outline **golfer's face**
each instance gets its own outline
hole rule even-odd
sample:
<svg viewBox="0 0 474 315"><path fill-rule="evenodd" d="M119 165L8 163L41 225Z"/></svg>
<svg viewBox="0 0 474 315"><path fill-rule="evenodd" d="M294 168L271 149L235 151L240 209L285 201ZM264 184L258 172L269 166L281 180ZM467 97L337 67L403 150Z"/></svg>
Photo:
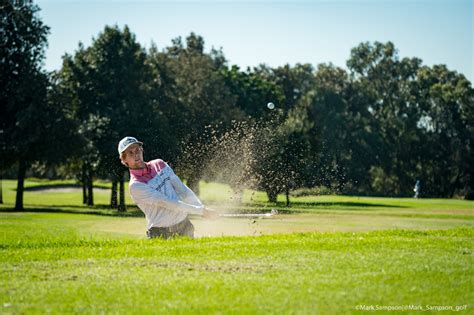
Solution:
<svg viewBox="0 0 474 315"><path fill-rule="evenodd" d="M143 167L143 151L141 146L137 144L132 145L126 149L125 154L125 160L130 168L139 168Z"/></svg>

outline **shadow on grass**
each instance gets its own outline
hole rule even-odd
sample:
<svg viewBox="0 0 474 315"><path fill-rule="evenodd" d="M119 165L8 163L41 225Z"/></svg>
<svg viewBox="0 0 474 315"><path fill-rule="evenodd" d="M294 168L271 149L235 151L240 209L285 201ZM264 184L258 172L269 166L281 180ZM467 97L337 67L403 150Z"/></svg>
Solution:
<svg viewBox="0 0 474 315"><path fill-rule="evenodd" d="M341 207L349 207L354 208L352 207L372 208L376 207L391 208L409 208L406 206L397 205L379 204L372 203L356 202L305 202L298 201L294 202L290 202L292 206L315 207L317 208L322 207L334 207L332 206ZM285 202L278 202L277 205L280 206L286 206Z"/></svg>
<svg viewBox="0 0 474 315"><path fill-rule="evenodd" d="M306 202L297 201L291 202L290 207L286 207L286 202L268 203L243 203L234 207L230 207L231 213L240 213L244 214L255 213L264 213L269 212L275 207L280 214L286 214L311 213L311 210L326 210L335 211L339 210L362 211L372 208L410 208L406 206L381 204L357 202ZM27 205L23 211L16 211L11 208L0 208L0 212L20 213L27 212L50 213L60 213L83 214L118 217L144 217L144 215L137 207L129 206L127 211L121 212L115 209L111 209L109 205L96 205L92 207L88 207L80 205L53 205L49 206L37 205Z"/></svg>
<svg viewBox="0 0 474 315"><path fill-rule="evenodd" d="M377 204L373 203L355 202L311 202L295 201L291 201L289 207L287 207L285 202L280 201L275 203L243 203L242 206L253 208L261 208L270 209L273 207L277 208L281 212L289 212L287 213L301 212L301 210L306 210L316 209L320 210L326 208L331 211L338 210L350 210L355 211L368 210L365 208L410 208L410 207L402 205Z"/></svg>
<svg viewBox="0 0 474 315"><path fill-rule="evenodd" d="M0 208L0 212L9 213L24 213L28 212L41 213L57 213L80 214L97 215L102 216L125 217L144 217L144 214L138 208L132 207L124 212L120 212L117 210L104 205L100 205L91 207L64 205L47 206L43 206L27 205L23 211L17 211L11 208Z"/></svg>
<svg viewBox="0 0 474 315"><path fill-rule="evenodd" d="M31 192L44 191L60 189L75 189L82 190L82 185L78 184L63 184L60 183L56 184L52 184L38 185L26 187L24 189L25 192ZM93 188L96 189L110 189L111 188L105 185L100 185L94 184ZM16 190L16 188L12 190Z"/></svg>

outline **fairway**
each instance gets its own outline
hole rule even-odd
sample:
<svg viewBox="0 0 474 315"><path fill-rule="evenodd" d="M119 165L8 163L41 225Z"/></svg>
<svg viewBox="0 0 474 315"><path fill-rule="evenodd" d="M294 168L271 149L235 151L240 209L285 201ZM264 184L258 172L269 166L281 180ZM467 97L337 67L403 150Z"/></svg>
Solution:
<svg viewBox="0 0 474 315"><path fill-rule="evenodd" d="M242 204L232 203L232 193L229 187L222 184L201 182L201 197L204 203L221 212L248 212L257 213L268 212L274 208L279 210L281 214L273 217L263 219L243 218L223 218L213 221L203 220L197 216L192 216L191 219L196 228L196 237L217 236L253 236L273 234L285 234L297 232L355 232L394 229L411 229L422 230L445 229L474 226L474 202L470 201L450 199L377 198L373 197L327 196L310 196L293 198L289 208L284 205L284 196L279 196L278 203L272 204L265 201L266 197L263 193L246 190L243 195ZM70 225L84 235L92 237L100 233L114 238L119 237L145 238L145 220L142 213L132 204L127 190L126 199L129 208L128 215L117 216L117 211L109 209L107 205L110 197L109 183L100 182L95 185L95 207L90 208L81 204L81 188L73 188L73 181L52 181L30 180L26 182L25 205L26 211L83 214L95 214L81 217L79 221L77 216L48 216L50 225L57 226ZM5 204L0 205L0 209L10 209L14 206L15 188L15 181L4 181L4 196Z"/></svg>
<svg viewBox="0 0 474 315"><path fill-rule="evenodd" d="M0 213L0 236L1 268L0 304L2 314L35 313L139 314L172 313L206 314L211 313L278 314L283 313L319 314L364 313L363 307L405 307L405 314L422 310L436 312L447 306L458 309L463 313L472 313L474 269L473 264L474 211L472 202L459 200L350 197L346 196L315 196L292 198L292 207L286 208L281 200L275 204L266 203L262 193L246 191L241 206L226 201L230 196L227 186L213 183L201 183L203 201L222 211L262 212L276 207L282 214L264 219L223 218L213 221L192 217L198 239L145 240L145 220L133 206L128 213L120 216L106 207L110 192L100 189L96 195L97 206L89 208L80 205L80 191L68 189L60 191L52 189L27 190L25 194L25 212L10 212L14 199L14 183L7 181L4 185L5 202ZM27 181L27 187L39 187L39 182ZM42 183L44 187L63 183Z"/></svg>

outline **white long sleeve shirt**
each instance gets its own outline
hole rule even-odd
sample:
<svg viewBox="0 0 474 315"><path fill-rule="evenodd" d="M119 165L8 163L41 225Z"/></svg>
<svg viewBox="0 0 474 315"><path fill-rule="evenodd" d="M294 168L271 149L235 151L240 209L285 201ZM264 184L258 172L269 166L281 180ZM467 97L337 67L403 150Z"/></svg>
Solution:
<svg viewBox="0 0 474 315"><path fill-rule="evenodd" d="M204 206L197 196L187 187L164 161L158 159L145 163L145 169L130 169L130 181L129 188L132 199L144 213L147 221L147 229L154 227L168 227L179 223L185 219L188 214L203 214Z"/></svg>

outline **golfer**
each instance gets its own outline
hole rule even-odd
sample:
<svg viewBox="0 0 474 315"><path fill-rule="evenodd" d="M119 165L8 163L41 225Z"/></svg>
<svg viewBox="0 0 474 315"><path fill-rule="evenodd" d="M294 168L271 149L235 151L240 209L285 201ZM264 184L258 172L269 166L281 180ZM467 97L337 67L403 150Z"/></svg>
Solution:
<svg viewBox="0 0 474 315"><path fill-rule="evenodd" d="M190 214L197 214L210 219L218 217L216 212L205 208L198 198L175 174L170 166L160 159L145 162L143 158L143 143L132 137L125 137L118 143L118 150L121 162L130 169L130 179L129 188L132 199L145 214L147 222L147 234L148 238L160 237L167 238L180 235L194 238L194 227L187 216Z"/></svg>

